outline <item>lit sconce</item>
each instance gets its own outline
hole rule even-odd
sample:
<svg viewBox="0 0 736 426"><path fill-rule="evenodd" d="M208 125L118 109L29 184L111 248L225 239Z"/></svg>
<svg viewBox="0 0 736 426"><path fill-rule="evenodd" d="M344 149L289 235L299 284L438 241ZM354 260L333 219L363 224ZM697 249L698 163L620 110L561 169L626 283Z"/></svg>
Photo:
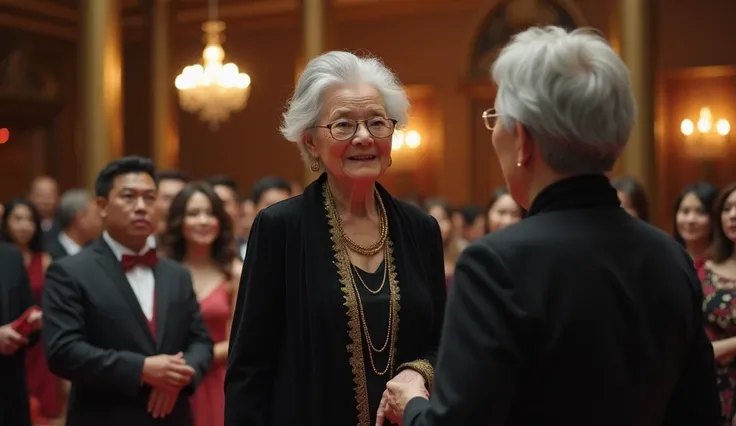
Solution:
<svg viewBox="0 0 736 426"><path fill-rule="evenodd" d="M693 123L691 119L685 119L681 122L680 129L687 143L686 147L693 156L700 158L709 159L717 157L721 155L728 140L730 132L730 123L725 119L721 118L714 122L710 108L705 107L700 110L700 114L697 123Z"/></svg>
<svg viewBox="0 0 736 426"><path fill-rule="evenodd" d="M421 144L421 137L420 133L414 130L406 131L396 129L394 132L392 140L392 150L401 150L405 147L409 149L414 149L418 148Z"/></svg>

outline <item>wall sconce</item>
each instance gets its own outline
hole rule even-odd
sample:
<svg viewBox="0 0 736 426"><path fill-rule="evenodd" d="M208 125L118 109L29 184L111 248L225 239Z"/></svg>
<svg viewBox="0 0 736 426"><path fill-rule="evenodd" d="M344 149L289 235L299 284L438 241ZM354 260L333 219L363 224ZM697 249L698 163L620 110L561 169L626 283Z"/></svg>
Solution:
<svg viewBox="0 0 736 426"><path fill-rule="evenodd" d="M730 123L725 119L721 118L714 123L713 117L710 108L705 107L700 110L700 114L697 123L693 123L691 119L684 119L681 123L680 130L684 137L686 142L686 149L693 157L704 159L713 159L721 156L727 144L730 132Z"/></svg>
<svg viewBox="0 0 736 426"><path fill-rule="evenodd" d="M418 148L421 144L421 137L420 133L414 130L406 131L400 130L398 129L394 131L392 139L392 150L401 150L405 148L412 149L412 150Z"/></svg>

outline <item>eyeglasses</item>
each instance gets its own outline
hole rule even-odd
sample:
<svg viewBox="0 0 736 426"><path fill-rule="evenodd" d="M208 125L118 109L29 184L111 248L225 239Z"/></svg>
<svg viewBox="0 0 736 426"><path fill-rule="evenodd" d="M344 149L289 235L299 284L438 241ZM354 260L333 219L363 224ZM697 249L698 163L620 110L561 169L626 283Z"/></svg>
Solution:
<svg viewBox="0 0 736 426"><path fill-rule="evenodd" d="M315 128L324 128L328 129L332 137L338 141L345 141L353 138L357 132L360 124L363 123L370 134L376 138L389 138L393 133L397 124L397 120L378 117L367 120L361 120L341 119L325 125L312 126Z"/></svg>
<svg viewBox="0 0 736 426"><path fill-rule="evenodd" d="M487 110L482 113L482 117L486 128L491 131L495 128L497 120L499 116L496 112L495 107Z"/></svg>

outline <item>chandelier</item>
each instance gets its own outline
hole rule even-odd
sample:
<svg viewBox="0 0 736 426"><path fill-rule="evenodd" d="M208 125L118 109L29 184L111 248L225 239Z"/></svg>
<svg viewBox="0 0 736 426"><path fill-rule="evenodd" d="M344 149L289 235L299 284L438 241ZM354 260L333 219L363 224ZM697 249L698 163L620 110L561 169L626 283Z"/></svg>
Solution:
<svg viewBox="0 0 736 426"><path fill-rule="evenodd" d="M250 96L250 86L251 80L247 73L241 73L234 63L223 63L225 54L221 44L224 40L225 23L217 20L209 20L202 25L206 47L203 52L203 64L188 65L175 79L175 85L179 93L179 101L182 108L189 113L197 114L201 120L208 122L212 130L216 130L221 122L226 121L232 113L244 109Z"/></svg>

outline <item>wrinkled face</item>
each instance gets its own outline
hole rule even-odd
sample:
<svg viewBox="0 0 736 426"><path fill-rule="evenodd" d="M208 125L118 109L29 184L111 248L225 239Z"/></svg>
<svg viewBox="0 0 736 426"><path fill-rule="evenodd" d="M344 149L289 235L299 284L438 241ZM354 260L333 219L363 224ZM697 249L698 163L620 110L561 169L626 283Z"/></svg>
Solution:
<svg viewBox="0 0 736 426"><path fill-rule="evenodd" d="M694 193L689 193L683 197L676 213L676 225L678 232L686 244L698 243L709 240L712 230L710 216L703 205Z"/></svg>
<svg viewBox="0 0 736 426"><path fill-rule="evenodd" d="M736 191L733 191L725 200L721 213L721 223L725 235L731 242L736 242Z"/></svg>
<svg viewBox="0 0 736 426"><path fill-rule="evenodd" d="M11 240L20 247L27 247L37 231L32 212L28 206L20 204L14 207L11 211L7 212L8 216L8 230Z"/></svg>
<svg viewBox="0 0 736 426"><path fill-rule="evenodd" d="M132 249L143 246L146 240L155 231L158 220L157 213L155 208L157 193L156 185L153 177L146 173L135 172L120 175L114 178L112 188L107 198L98 197L97 204L106 229L114 239Z"/></svg>
<svg viewBox="0 0 736 426"><path fill-rule="evenodd" d="M488 211L488 220L490 232L494 232L519 222L521 218L521 211L519 207L509 194L505 194L500 196Z"/></svg>
<svg viewBox="0 0 736 426"><path fill-rule="evenodd" d="M331 125L332 130L322 127L313 128L306 136L305 145L313 157L318 157L329 174L337 179L345 181L375 181L384 173L389 164L391 151L391 135L394 124L389 121L382 97L377 90L370 85L364 84L331 87L323 93L323 106L317 126ZM350 135L354 129L356 134L343 141L341 135ZM385 138L374 136L388 134Z"/></svg>
<svg viewBox="0 0 736 426"><path fill-rule="evenodd" d="M290 192L283 189L277 188L273 188L266 190L262 193L257 206L256 207L256 212L260 212L260 210L287 199L291 197Z"/></svg>
<svg viewBox="0 0 736 426"><path fill-rule="evenodd" d="M434 206L429 209L428 213L436 219L440 228L442 238L443 242L447 242L451 236L452 225L450 219L446 213L446 211L443 207L439 206Z"/></svg>
<svg viewBox="0 0 736 426"><path fill-rule="evenodd" d="M526 129L518 122L513 129L509 129L507 125L505 125L502 116L495 121L492 132L492 142L505 180L511 196L516 201L518 205L527 209L530 203L527 197L529 186L529 175L525 169L532 155L531 142L526 136Z"/></svg>
<svg viewBox="0 0 736 426"><path fill-rule="evenodd" d="M206 195L200 192L195 192L190 198L187 204L183 221L182 232L187 244L192 244L202 246L208 246L213 244L220 232L220 224L213 212L212 205Z"/></svg>
<svg viewBox="0 0 736 426"><path fill-rule="evenodd" d="M622 208L629 214L634 217L639 218L638 212L635 208L631 199L627 194L621 191L618 191L617 194L621 204Z"/></svg>

